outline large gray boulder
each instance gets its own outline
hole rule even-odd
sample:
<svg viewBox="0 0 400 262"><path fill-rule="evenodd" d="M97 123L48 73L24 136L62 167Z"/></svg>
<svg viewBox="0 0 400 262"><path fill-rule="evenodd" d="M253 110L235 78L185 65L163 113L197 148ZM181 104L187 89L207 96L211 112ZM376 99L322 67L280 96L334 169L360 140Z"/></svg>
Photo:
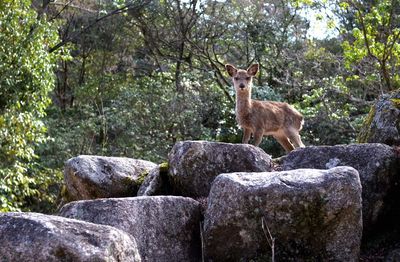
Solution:
<svg viewBox="0 0 400 262"><path fill-rule="evenodd" d="M94 223L101 224L110 225L125 231L131 235L136 239L141 257L145 261L198 261L201 257L200 232L200 206L198 202L190 198L170 196L153 196L151 197L116 198L92 200L72 202L64 206L60 211L61 216L78 219Z"/></svg>
<svg viewBox="0 0 400 262"><path fill-rule="evenodd" d="M284 170L290 170L302 168L328 169L337 166L350 166L358 170L362 186L364 234L369 232L378 221L381 215L385 214L391 207L392 195L398 194L398 185L400 182L400 170L399 159L395 151L392 147L382 144L355 144L351 145L319 146L309 147L293 151L287 155L283 162L282 166Z"/></svg>
<svg viewBox="0 0 400 262"><path fill-rule="evenodd" d="M176 193L186 196L195 197L204 197L208 196L211 185L216 176L222 173L241 172L258 172L269 171L272 169L271 156L267 154L261 149L252 145L246 144L234 144L199 141L185 141L176 143L169 154L169 178Z"/></svg>
<svg viewBox="0 0 400 262"><path fill-rule="evenodd" d="M109 157L82 155L70 159L66 162L64 172L64 180L67 188L69 201L101 198L120 197L136 196L138 190L140 185L143 181L146 174L158 165L148 161L119 157Z"/></svg>
<svg viewBox="0 0 400 262"><path fill-rule="evenodd" d="M136 243L132 237L126 233L110 226L98 225L81 221L54 216L45 215L36 213L0 213L0 261L22 261L26 262L47 261L72 261L76 262L85 261L114 262L123 261L142 261L138 252Z"/></svg>
<svg viewBox="0 0 400 262"><path fill-rule="evenodd" d="M373 105L367 117L364 122L360 132L358 136L358 142L363 143L382 143L390 145L395 145L400 146L400 91L398 90L390 94L386 94L380 97L378 101Z"/></svg>
<svg viewBox="0 0 400 262"><path fill-rule="evenodd" d="M275 243L274 248L275 258L281 261L357 261L359 253L362 230L361 186L357 170L350 167L338 167L328 170L303 169L281 172L243 173L221 174L214 180L208 199L208 207L205 215L204 228L204 241L206 258L213 261L267 261L271 259L272 249L268 244L271 240L268 229Z"/></svg>

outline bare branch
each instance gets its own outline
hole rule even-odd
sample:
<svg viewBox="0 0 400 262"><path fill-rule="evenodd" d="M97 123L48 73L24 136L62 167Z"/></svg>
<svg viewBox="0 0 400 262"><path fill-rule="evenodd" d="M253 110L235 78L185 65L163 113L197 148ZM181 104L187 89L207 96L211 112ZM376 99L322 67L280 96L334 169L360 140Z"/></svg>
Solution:
<svg viewBox="0 0 400 262"><path fill-rule="evenodd" d="M142 8L152 2L150 1L152 0L146 0L139 4L134 3L130 3L103 16L98 18L80 31L76 33L71 36L64 39L59 43L54 46L54 47L50 48L49 52L51 53L57 50L86 32L99 22L112 16L119 14L124 13L128 11Z"/></svg>
<svg viewBox="0 0 400 262"><path fill-rule="evenodd" d="M71 0L67 3L65 4L61 4L64 5L62 9L53 17L49 20L51 21L58 18L65 9L69 6L70 6L70 4L75 0ZM55 4L57 3L53 3L51 4Z"/></svg>

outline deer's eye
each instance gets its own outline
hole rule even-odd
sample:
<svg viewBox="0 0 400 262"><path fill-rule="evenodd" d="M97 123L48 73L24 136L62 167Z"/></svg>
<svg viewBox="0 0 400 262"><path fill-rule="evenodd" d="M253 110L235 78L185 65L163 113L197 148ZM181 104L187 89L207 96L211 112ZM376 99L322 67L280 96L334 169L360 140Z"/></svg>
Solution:
<svg viewBox="0 0 400 262"><path fill-rule="evenodd" d="M250 81L251 77L246 77L246 80L249 81Z"/></svg>
<svg viewBox="0 0 400 262"><path fill-rule="evenodd" d="M238 81L239 79L239 77L234 77L234 80Z"/></svg>

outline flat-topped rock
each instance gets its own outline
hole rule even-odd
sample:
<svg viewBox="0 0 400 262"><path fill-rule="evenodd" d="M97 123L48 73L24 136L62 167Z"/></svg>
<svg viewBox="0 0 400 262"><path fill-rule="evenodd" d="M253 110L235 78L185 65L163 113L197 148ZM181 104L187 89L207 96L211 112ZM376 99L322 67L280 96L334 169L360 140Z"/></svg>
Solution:
<svg viewBox="0 0 400 262"><path fill-rule="evenodd" d="M62 217L45 215L36 213L0 213L0 261L22 261L26 262L47 261L68 261L81 262L102 261L106 262L130 261L134 262L141 261L135 240L125 232L109 226L99 225Z"/></svg>
<svg viewBox="0 0 400 262"><path fill-rule="evenodd" d="M138 249L143 261L201 261L200 228L200 204L196 201L190 198L171 196L153 196L151 197L117 198L101 199L72 202L64 206L60 211L61 216L83 220L98 224L110 225L123 230L133 236L136 240L138 245Z"/></svg>
<svg viewBox="0 0 400 262"><path fill-rule="evenodd" d="M369 232L379 220L384 220L384 216L393 206L398 204L395 200L399 194L399 189L397 185L400 183L400 160L394 148L383 144L358 144L346 145L324 146L313 146L294 151L288 154L284 159L282 166L284 170L290 170L302 168L328 169L338 166L350 166L358 170L362 186L363 211L364 234Z"/></svg>
<svg viewBox="0 0 400 262"><path fill-rule="evenodd" d="M204 239L206 259L213 261L267 261L271 259L272 252L268 242L269 235L268 228L275 241L275 257L281 261L290 261L294 259L300 261L358 261L362 230L361 186L358 173L353 167L338 167L327 170L303 169L280 172L242 173L221 174L215 179L208 197L208 207L206 211L204 225Z"/></svg>
<svg viewBox="0 0 400 262"><path fill-rule="evenodd" d="M171 183L174 187L176 192L184 196L197 197L203 197L208 195L212 183L216 176L222 173L241 172L256 172L269 171L272 169L271 156L267 154L261 149L252 145L246 144L235 144L200 141L185 141L176 143L169 154L169 176Z"/></svg>
<svg viewBox="0 0 400 262"><path fill-rule="evenodd" d="M123 197L136 196L138 189L146 174L158 165L148 161L121 157L109 157L82 155L70 159L65 163L64 176L64 180L67 188L69 200L78 200L102 198Z"/></svg>

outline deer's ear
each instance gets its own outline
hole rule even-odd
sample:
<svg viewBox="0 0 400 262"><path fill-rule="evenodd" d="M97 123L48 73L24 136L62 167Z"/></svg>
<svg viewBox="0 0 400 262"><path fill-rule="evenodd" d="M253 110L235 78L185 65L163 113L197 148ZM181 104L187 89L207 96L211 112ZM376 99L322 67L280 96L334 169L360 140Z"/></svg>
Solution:
<svg viewBox="0 0 400 262"><path fill-rule="evenodd" d="M259 65L258 64L254 64L252 65L247 69L247 73L252 76L255 76L257 73L259 69Z"/></svg>
<svg viewBox="0 0 400 262"><path fill-rule="evenodd" d="M231 77L234 77L236 74L238 70L233 66L229 64L226 64L225 67L228 73Z"/></svg>

